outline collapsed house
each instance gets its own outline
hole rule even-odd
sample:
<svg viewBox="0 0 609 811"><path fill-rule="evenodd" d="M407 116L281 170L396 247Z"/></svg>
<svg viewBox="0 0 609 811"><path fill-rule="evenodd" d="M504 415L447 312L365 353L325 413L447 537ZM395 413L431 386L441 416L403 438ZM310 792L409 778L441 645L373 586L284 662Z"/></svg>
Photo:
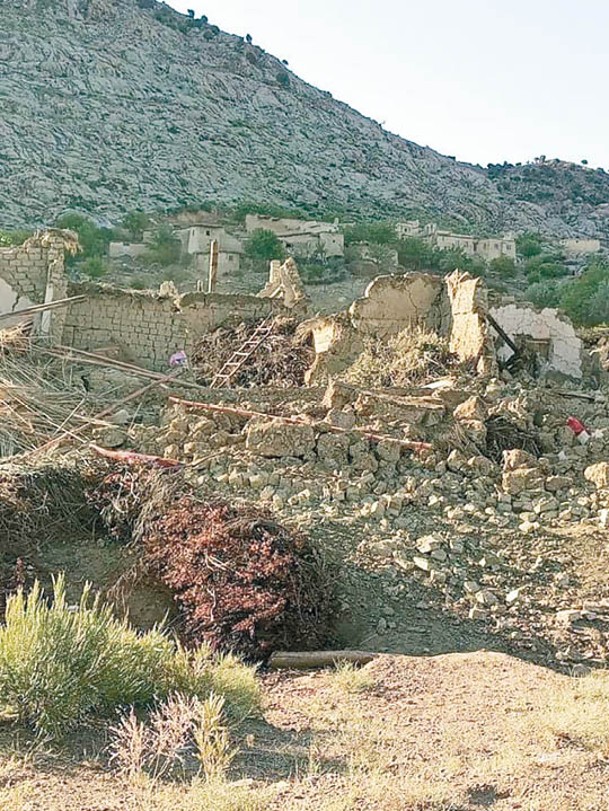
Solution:
<svg viewBox="0 0 609 811"><path fill-rule="evenodd" d="M294 259L271 263L269 281L257 296L195 292L180 295L167 285L162 292L125 290L107 285L70 282L65 271L64 254L76 248L75 236L69 232L49 230L36 235L20 247L0 249L0 313L6 326L12 314L41 305L41 312L33 316L35 333L59 344L85 350L113 347L131 361L153 370L166 369L168 357L179 350L189 354L199 338L225 324L256 321L283 313L305 319L308 301ZM484 281L457 270L446 278L422 272L380 276L370 283L363 297L354 301L346 312L307 320L300 329L311 334L316 357L306 379L310 383L323 381L345 369L362 350L365 340L386 338L410 327L422 326L447 338L451 352L481 374L491 374L497 365L509 365L520 352L535 353L538 373L581 380L584 368L584 349L570 321L553 309L538 311L528 304L510 303L490 307Z"/></svg>

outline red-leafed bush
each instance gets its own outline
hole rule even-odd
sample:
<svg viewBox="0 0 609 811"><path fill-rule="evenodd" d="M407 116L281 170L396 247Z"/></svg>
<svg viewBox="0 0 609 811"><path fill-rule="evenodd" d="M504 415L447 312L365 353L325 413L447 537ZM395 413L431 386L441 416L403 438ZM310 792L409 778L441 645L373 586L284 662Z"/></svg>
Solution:
<svg viewBox="0 0 609 811"><path fill-rule="evenodd" d="M199 501L180 476L128 470L121 474L111 473L94 492L92 499L111 531L123 539L129 531L142 549L145 562L172 591L182 612L184 635L193 643L207 642L216 651L232 651L252 660L263 660L277 649L309 649L322 646L327 641L331 611L331 600L325 568L306 536L290 532L258 508L235 506L215 500Z"/></svg>

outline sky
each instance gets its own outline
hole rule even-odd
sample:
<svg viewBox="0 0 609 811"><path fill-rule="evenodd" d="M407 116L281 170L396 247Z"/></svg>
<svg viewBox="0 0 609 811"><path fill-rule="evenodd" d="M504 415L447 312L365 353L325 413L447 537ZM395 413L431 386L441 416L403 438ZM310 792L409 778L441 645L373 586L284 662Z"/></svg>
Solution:
<svg viewBox="0 0 609 811"><path fill-rule="evenodd" d="M609 2L599 0L418 0L169 0L178 11L193 10L229 33L252 36L255 44L289 63L289 68L305 80L383 124L386 129L415 142L471 163L525 162L541 155L609 168L609 106L606 101L609 72Z"/></svg>

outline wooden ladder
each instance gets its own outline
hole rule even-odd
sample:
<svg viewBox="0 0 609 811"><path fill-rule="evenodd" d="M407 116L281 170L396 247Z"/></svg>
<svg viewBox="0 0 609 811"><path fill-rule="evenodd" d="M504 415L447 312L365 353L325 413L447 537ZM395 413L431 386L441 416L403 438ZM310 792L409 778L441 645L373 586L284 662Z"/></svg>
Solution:
<svg viewBox="0 0 609 811"><path fill-rule="evenodd" d="M245 363L262 344L271 333L273 329L273 314L269 314L264 320L260 322L254 331L240 347L237 351L234 352L211 381L210 389L228 387L232 379L242 367Z"/></svg>

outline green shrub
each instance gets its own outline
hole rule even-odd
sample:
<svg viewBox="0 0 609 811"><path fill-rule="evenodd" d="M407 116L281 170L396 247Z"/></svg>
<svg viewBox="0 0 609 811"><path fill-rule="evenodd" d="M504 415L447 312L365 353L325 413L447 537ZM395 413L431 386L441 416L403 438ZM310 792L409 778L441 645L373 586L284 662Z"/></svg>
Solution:
<svg viewBox="0 0 609 811"><path fill-rule="evenodd" d="M144 212L138 210L134 210L126 214L122 221L121 225L128 233L131 238L135 241L140 241L143 236L143 232L150 227L150 217Z"/></svg>
<svg viewBox="0 0 609 811"><path fill-rule="evenodd" d="M285 251L281 242L274 232L264 229L256 229L247 242L245 250L247 256L251 259L258 262L264 262L274 260L283 260L285 257Z"/></svg>
<svg viewBox="0 0 609 811"><path fill-rule="evenodd" d="M64 215L56 221L56 227L71 230L77 233L82 252L79 257L83 258L100 257L105 255L107 251L109 243L113 236L113 231L110 229L99 227L92 220L81 214L74 213ZM73 257L68 257L67 261L71 264L77 260Z"/></svg>
<svg viewBox="0 0 609 811"><path fill-rule="evenodd" d="M604 260L595 257L590 263L580 277L568 282L563 286L560 305L576 324L588 326L603 323L609 320L609 306L604 298L609 288L609 264Z"/></svg>
<svg viewBox="0 0 609 811"><path fill-rule="evenodd" d="M490 263L491 270L498 275L504 278L513 278L516 274L516 266L514 260L506 255L494 258Z"/></svg>
<svg viewBox="0 0 609 811"><path fill-rule="evenodd" d="M385 222L372 222L370 223L360 223L353 225L346 226L344 230L345 241L345 245L349 245L360 242L366 242L371 244L394 245L398 242L394 224Z"/></svg>
<svg viewBox="0 0 609 811"><path fill-rule="evenodd" d="M158 264L164 267L179 263L181 255L181 244L179 239L175 237L171 226L167 225L162 225L155 231L149 248L143 259L150 263Z"/></svg>
<svg viewBox="0 0 609 811"><path fill-rule="evenodd" d="M541 235L529 232L521 235L516 240L517 253L524 258L530 258L539 255L542 251L542 246Z"/></svg>
<svg viewBox="0 0 609 811"><path fill-rule="evenodd" d="M103 277L105 274L107 269L103 259L100 257L90 257L84 262L78 265L78 271L83 274L93 279L97 279Z"/></svg>
<svg viewBox="0 0 609 811"><path fill-rule="evenodd" d="M424 269L433 269L434 259L434 250L423 240L415 237L411 237L400 241L397 246L399 264L407 270L418 271Z"/></svg>
<svg viewBox="0 0 609 811"><path fill-rule="evenodd" d="M140 635L125 622L115 618L110 607L91 597L90 587L86 586L77 607L67 605L64 580L61 576L54 580L53 599L49 604L37 582L27 597L21 591L7 600L5 625L0 628L0 694L2 702L39 733L58 735L90 714L109 714L118 707L145 705L178 690L188 695L207 696L212 689L227 697L228 707L243 715L257 707L258 695L252 671L235 661L214 663L207 649L191 654L180 648L159 628Z"/></svg>
<svg viewBox="0 0 609 811"><path fill-rule="evenodd" d="M554 308L559 306L561 295L561 288L556 284L545 282L537 282L530 285L525 292L525 297L537 307L542 308Z"/></svg>
<svg viewBox="0 0 609 811"><path fill-rule="evenodd" d="M0 230L0 247L12 247L22 245L28 238L32 236L32 232L25 230L14 230L8 231L4 230Z"/></svg>

